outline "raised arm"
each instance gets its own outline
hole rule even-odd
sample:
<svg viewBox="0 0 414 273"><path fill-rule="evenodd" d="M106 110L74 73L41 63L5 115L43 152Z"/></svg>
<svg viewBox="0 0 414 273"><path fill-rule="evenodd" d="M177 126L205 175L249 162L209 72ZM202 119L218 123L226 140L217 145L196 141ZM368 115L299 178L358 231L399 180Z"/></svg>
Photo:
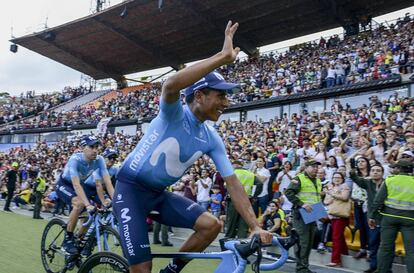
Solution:
<svg viewBox="0 0 414 273"><path fill-rule="evenodd" d="M173 103L177 101L180 94L180 90L191 85L201 79L205 75L222 65L233 62L236 58L240 50L239 47L233 48L233 37L238 27L238 23L233 24L229 21L225 30L225 37L223 47L221 51L207 59L181 70L166 80L162 87L162 97L165 102L169 103Z"/></svg>

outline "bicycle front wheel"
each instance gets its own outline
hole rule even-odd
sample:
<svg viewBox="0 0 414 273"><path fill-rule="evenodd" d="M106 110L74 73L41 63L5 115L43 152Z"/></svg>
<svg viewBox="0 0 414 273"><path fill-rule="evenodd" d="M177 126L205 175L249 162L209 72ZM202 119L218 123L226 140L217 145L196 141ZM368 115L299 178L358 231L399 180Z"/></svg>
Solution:
<svg viewBox="0 0 414 273"><path fill-rule="evenodd" d="M42 263L47 273L63 273L66 271L65 254L62 250L62 245L65 236L66 224L63 220L55 218L50 221L46 226L43 232L41 242L41 255Z"/></svg>
<svg viewBox="0 0 414 273"><path fill-rule="evenodd" d="M128 263L126 259L119 255L111 252L99 252L94 254L87 258L80 268L78 273L109 273L114 272L129 273L128 267Z"/></svg>
<svg viewBox="0 0 414 273"><path fill-rule="evenodd" d="M99 238L99 245L97 245L97 240L96 236L93 236L88 240L87 245L93 249L93 252L104 251L115 253L122 256L123 255L122 250L119 233L113 228L109 226L101 226L99 230L100 235Z"/></svg>

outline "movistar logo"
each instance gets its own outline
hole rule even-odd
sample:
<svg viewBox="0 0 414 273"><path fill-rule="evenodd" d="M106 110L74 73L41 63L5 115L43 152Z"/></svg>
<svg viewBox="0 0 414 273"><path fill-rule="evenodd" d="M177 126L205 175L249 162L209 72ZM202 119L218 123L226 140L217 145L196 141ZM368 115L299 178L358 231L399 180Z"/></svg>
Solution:
<svg viewBox="0 0 414 273"><path fill-rule="evenodd" d="M181 177L185 170L195 162L203 153L200 151L195 152L191 157L191 158L184 162L181 162L180 157L180 147L176 138L170 137L161 142L158 146L154 151L150 159L150 164L155 167L156 166L161 155L165 153L165 165L167 174L172 177Z"/></svg>
<svg viewBox="0 0 414 273"><path fill-rule="evenodd" d="M152 146L158 139L159 134L155 129L141 144L140 142L141 146L138 150L136 150L132 160L129 166L132 170L137 171L141 160L145 156Z"/></svg>
<svg viewBox="0 0 414 273"><path fill-rule="evenodd" d="M122 210L121 208L121 213L122 223L124 223L124 224L130 221L131 219L131 217L127 215L129 212L129 208L123 208Z"/></svg>

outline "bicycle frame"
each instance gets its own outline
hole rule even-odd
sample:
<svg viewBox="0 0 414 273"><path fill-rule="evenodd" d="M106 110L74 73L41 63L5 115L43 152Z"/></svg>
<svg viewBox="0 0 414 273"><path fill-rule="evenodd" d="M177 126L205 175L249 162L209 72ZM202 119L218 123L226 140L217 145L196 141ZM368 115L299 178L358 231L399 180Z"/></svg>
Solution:
<svg viewBox="0 0 414 273"><path fill-rule="evenodd" d="M241 241L229 241L225 243L225 248L229 250L218 252L189 252L167 253L152 253L152 258L172 258L195 259L217 259L222 260L213 273L244 273L247 265L247 261L241 257L236 249L236 247ZM284 249L276 237L274 237L272 241L272 245L279 247L282 251L280 258L276 262L267 264L260 264L260 270L266 271L275 270L279 268L284 265L288 258L288 251Z"/></svg>
<svg viewBox="0 0 414 273"><path fill-rule="evenodd" d="M112 212L108 213L104 218L101 213L98 213L91 215L90 214L87 222L82 225L85 226L91 225L90 226L85 234L85 236L90 237L88 236L92 235L93 229L95 230L95 235L97 243L98 249L98 251L109 251L108 236L107 234L104 234L104 242L103 246L103 250L101 246L100 229L101 225L102 227L102 222L109 223L110 223L112 227L116 227L114 220L115 219L112 214ZM91 224L92 220L94 222Z"/></svg>

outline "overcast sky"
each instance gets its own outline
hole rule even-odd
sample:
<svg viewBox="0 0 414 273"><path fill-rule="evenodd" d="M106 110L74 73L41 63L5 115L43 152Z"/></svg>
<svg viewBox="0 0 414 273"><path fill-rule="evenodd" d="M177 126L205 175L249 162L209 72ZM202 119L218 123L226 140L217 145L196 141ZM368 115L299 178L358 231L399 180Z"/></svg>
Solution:
<svg viewBox="0 0 414 273"><path fill-rule="evenodd" d="M37 93L57 91L62 90L64 86L78 86L80 82L81 73L47 58L41 55L19 46L17 54L15 54L9 51L11 35L11 29L13 26L13 36L18 37L38 31L44 30L46 22L48 27L53 27L79 18L90 14L91 6L97 0L1 0L2 6L0 10L0 92L9 92L10 94L17 95L24 91L31 90L36 90ZM321 33L306 36L265 47L260 50L265 51L275 48L279 48L293 44L318 38L322 35L330 35L338 32L342 30L339 28ZM376 19L377 21L390 20L402 16L407 12L414 13L414 6ZM123 0L111 0L109 4L114 5L119 3ZM158 74L166 70L157 70L150 73ZM133 77L140 76L141 74L130 76Z"/></svg>

